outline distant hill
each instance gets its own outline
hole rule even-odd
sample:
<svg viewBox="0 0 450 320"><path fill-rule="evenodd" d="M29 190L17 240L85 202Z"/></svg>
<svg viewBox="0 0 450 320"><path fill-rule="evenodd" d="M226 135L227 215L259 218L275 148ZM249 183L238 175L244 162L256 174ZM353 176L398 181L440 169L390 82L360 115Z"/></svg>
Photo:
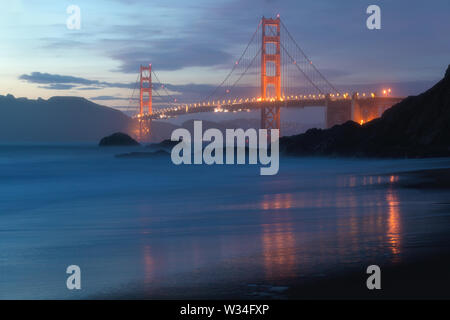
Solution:
<svg viewBox="0 0 450 320"><path fill-rule="evenodd" d="M349 156L400 157L421 157L450 156L450 65L443 79L427 91L417 96L410 96L383 113L382 117L369 122L362 126L354 122L350 121L344 124L335 126L327 130L309 129L306 133L289 137L280 138L280 150L289 155L326 155Z"/></svg>
<svg viewBox="0 0 450 320"><path fill-rule="evenodd" d="M53 97L47 100L42 99L32 100L24 98L15 98L11 95L0 96L0 142L97 142L103 137L118 131L128 132L132 123L131 119L118 110L96 104L83 98L75 97Z"/></svg>

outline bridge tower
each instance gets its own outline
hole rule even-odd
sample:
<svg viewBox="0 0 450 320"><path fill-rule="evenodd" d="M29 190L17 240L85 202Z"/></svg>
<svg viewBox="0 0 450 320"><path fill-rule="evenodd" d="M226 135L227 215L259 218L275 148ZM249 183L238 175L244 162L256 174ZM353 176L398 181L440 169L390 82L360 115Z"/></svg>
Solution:
<svg viewBox="0 0 450 320"><path fill-rule="evenodd" d="M152 115L152 78L151 63L147 66L140 66L140 116L142 117L145 111L148 111L148 115ZM139 140L143 141L147 140L150 134L151 123L151 119L139 118Z"/></svg>
<svg viewBox="0 0 450 320"><path fill-rule="evenodd" d="M280 28L280 18L273 19L262 17L262 37L261 60L261 97L263 101L267 99L267 88L269 84L275 87L276 100L281 100L281 61ZM266 129L280 129L280 106L263 106L261 109L261 128ZM268 68L272 72L268 74Z"/></svg>
<svg viewBox="0 0 450 320"><path fill-rule="evenodd" d="M144 112L144 107L148 107L148 113L152 115L152 89L151 68L151 64L149 64L149 67L140 65L140 115L142 116Z"/></svg>

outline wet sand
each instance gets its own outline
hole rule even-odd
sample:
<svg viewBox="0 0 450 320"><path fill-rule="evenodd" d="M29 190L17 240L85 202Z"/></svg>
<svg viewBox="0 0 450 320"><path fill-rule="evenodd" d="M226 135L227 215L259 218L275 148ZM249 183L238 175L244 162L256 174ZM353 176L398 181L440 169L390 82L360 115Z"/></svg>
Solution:
<svg viewBox="0 0 450 320"><path fill-rule="evenodd" d="M409 179L404 182L400 183L399 186L404 187L420 189L450 189L450 169L446 168L447 169L434 169L413 171L400 174Z"/></svg>
<svg viewBox="0 0 450 320"><path fill-rule="evenodd" d="M301 285L294 285L286 291L286 298L291 299L450 299L450 248L446 247L442 252L432 255L402 263L395 266L389 265L380 265L381 271L381 290L368 290L366 286L366 281L369 276L366 272L365 268L348 273L329 277L317 281L311 282Z"/></svg>
<svg viewBox="0 0 450 320"><path fill-rule="evenodd" d="M318 280L295 284L286 291L286 298L291 299L450 299L450 243L436 243L435 252L419 254L417 258L391 265L379 265L381 269L381 290L367 290L366 281L369 276L364 267L344 274L338 274ZM423 189L430 189L443 190L450 189L450 169L432 169L398 173L400 177L396 187ZM450 202L450 190L449 192L449 204Z"/></svg>
<svg viewBox="0 0 450 320"><path fill-rule="evenodd" d="M366 281L370 275L366 274L366 266L343 273L330 274L319 279L315 278L299 279L284 286L261 284L239 284L233 283L220 287L214 285L173 287L172 290L154 290L150 293L138 290L133 292L129 291L115 294L89 296L89 299L121 299L130 300L139 299L162 300L286 300L345 300L350 299L375 300L397 299L401 300L412 299L450 299L450 247L443 247L439 253L423 256L417 259L406 261L395 265L379 265L381 270L381 290L367 290Z"/></svg>
<svg viewBox="0 0 450 320"><path fill-rule="evenodd" d="M409 257L395 263L378 264L381 269L381 290L368 290L366 284L367 279L370 275L366 273L367 266L362 266L358 269L329 273L320 277L299 278L284 286L275 285L273 286L253 284L231 284L220 288L212 286L178 288L166 293L154 291L149 295L144 292L138 292L98 297L92 297L103 299L208 299L267 299L271 300L298 299L304 300L317 299L401 299L450 299L450 242L442 242L433 244L433 249L425 248L418 248L415 257ZM396 184L396 188L409 188L445 190L450 188L450 169L431 169L425 170L397 173L401 177Z"/></svg>

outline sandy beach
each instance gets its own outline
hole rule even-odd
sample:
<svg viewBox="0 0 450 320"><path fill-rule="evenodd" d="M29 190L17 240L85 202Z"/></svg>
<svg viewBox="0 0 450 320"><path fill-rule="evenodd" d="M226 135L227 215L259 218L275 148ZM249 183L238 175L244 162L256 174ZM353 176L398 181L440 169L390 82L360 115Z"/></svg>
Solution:
<svg viewBox="0 0 450 320"><path fill-rule="evenodd" d="M319 274L313 277L301 277L291 280L288 285L247 284L231 283L222 287L207 286L203 287L194 286L179 288L169 291L154 291L150 294L142 291L110 296L95 296L96 299L217 299L276 299L302 300L323 299L355 299L372 300L397 299L401 300L410 299L450 299L450 272L450 241L437 241L427 248L416 247L414 255L394 262L390 261L380 264L382 290L367 290L366 281L369 276L366 272L366 265L350 268L344 271ZM395 183L394 188L405 188L450 191L450 168L446 169L434 169L392 173L386 176L399 176L398 182ZM444 205L446 213L450 212L450 203L438 203Z"/></svg>

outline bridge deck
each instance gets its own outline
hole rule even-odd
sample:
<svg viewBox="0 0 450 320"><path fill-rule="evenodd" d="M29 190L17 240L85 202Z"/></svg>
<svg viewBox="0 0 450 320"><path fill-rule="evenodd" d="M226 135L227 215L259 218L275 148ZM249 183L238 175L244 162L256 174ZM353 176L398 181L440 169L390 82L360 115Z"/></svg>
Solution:
<svg viewBox="0 0 450 320"><path fill-rule="evenodd" d="M276 106L280 107L297 108L320 106L326 107L330 104L337 103L340 105L348 105L350 107L354 99L347 97L349 98L333 99L320 98L312 99L292 99L280 101L261 101L239 102L209 105L205 104L201 104L181 105L177 107L164 108L160 109L155 109L152 114L145 114L137 118L146 120L153 119L161 119L183 115L187 114L207 112L243 112L251 110L260 109L266 107L272 107ZM388 104L392 105L401 101L404 97L365 97L361 98L357 98L358 104L376 104L381 103L384 105Z"/></svg>

